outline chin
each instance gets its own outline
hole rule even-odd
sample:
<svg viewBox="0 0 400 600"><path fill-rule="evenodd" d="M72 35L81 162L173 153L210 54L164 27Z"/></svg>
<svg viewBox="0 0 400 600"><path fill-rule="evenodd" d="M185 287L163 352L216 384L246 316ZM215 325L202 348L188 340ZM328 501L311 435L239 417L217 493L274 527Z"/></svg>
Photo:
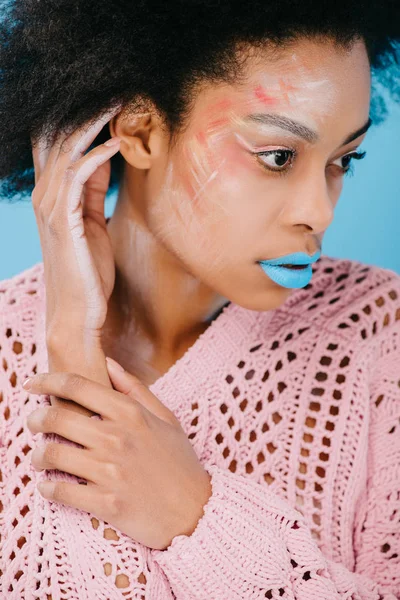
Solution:
<svg viewBox="0 0 400 600"><path fill-rule="evenodd" d="M239 298L233 301L240 306L249 310L264 311L274 310L280 307L292 293L294 289L288 289L271 282L271 286L269 290L265 290L259 294L243 295Z"/></svg>

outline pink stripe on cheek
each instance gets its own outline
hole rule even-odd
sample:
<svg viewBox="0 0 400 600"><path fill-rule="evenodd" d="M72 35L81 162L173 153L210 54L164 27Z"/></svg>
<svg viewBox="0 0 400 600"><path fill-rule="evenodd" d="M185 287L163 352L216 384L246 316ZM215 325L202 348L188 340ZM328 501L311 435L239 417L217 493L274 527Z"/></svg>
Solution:
<svg viewBox="0 0 400 600"><path fill-rule="evenodd" d="M190 148L186 147L184 150L183 159L180 163L180 167L177 173L180 180L180 184L183 188L192 204L194 210L201 201L202 197L201 191L203 186L207 184L207 179L212 175L215 157L208 149L207 144L208 140L206 135L201 133L196 135L196 139L198 139L198 135L205 140L202 148Z"/></svg>
<svg viewBox="0 0 400 600"><path fill-rule="evenodd" d="M237 142L229 142L224 146L222 155L225 160L222 168L219 174L222 177L230 176L235 178L248 176L248 172L252 167L252 160L247 151L245 151Z"/></svg>
<svg viewBox="0 0 400 600"><path fill-rule="evenodd" d="M201 131L196 134L196 138L200 145L205 146L207 142L206 135L204 131Z"/></svg>
<svg viewBox="0 0 400 600"><path fill-rule="evenodd" d="M208 129L211 131L218 128L225 126L227 123L228 125L229 119L226 117L220 117L210 122L208 126Z"/></svg>
<svg viewBox="0 0 400 600"><path fill-rule="evenodd" d="M195 196L196 190L195 191L193 176L190 171L190 166L188 170L184 170L180 173L181 177L181 183L189 198L193 198Z"/></svg>

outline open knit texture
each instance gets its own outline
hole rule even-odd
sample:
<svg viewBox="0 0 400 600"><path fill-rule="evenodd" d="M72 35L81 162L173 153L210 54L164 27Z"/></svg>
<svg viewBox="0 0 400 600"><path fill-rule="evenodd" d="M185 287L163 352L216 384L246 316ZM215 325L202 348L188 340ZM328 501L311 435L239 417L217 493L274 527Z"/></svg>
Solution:
<svg viewBox="0 0 400 600"><path fill-rule="evenodd" d="M32 435L26 425L26 416L39 406L50 405L49 395L30 395L21 384L31 374L49 371L45 337L45 293L42 262L0 283L0 354L1 478L2 598L9 600L48 599L105 600L217 600L290 599L393 600L400 597L400 276L391 270L324 256L313 265L314 277L306 288L294 290L280 308L266 312L247 310L231 302L177 362L149 388L177 416L202 463L211 476L212 494L192 536L177 535L166 550L151 550L93 515L43 498L35 486L42 479L79 481L75 476L55 470L36 472L30 463L32 448L44 441L63 441L54 434Z"/></svg>

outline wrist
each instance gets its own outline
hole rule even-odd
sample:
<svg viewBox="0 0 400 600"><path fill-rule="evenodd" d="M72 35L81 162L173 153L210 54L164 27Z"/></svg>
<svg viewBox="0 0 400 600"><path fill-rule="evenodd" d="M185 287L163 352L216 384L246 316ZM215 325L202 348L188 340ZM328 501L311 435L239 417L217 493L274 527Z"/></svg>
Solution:
<svg viewBox="0 0 400 600"><path fill-rule="evenodd" d="M95 336L91 334L84 334L81 330L77 331L75 328L71 328L67 331L59 329L47 333L46 337L46 341L48 356L49 372L66 372L75 373L102 384L108 387L112 387L108 374L108 371L104 352L101 346L101 340L99 336Z"/></svg>
<svg viewBox="0 0 400 600"><path fill-rule="evenodd" d="M191 536L197 528L200 521L204 515L204 508L209 501L212 495L211 475L204 469L204 477L200 492L196 495L197 501L195 505L188 506L184 506L183 513L179 519L178 525L175 526L172 534L170 533L162 549L165 551L171 546L173 539L179 535ZM188 517L190 514L190 519L188 522ZM186 523L185 527L182 523Z"/></svg>
<svg viewBox="0 0 400 600"><path fill-rule="evenodd" d="M76 319L58 319L46 325L46 342L48 347L57 349L58 348L66 345L75 345L77 339L82 343L88 344L94 347L101 347L101 331L95 330L88 330Z"/></svg>

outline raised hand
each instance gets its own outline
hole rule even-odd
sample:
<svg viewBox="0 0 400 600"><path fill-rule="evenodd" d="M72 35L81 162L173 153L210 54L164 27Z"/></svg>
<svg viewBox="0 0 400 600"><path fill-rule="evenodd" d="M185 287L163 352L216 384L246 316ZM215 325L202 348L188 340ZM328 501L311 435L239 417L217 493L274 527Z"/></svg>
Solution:
<svg viewBox="0 0 400 600"><path fill-rule="evenodd" d="M100 345L100 334L106 318L108 302L115 283L115 269L111 241L107 231L104 204L111 173L111 157L120 149L120 138L114 138L84 154L92 142L111 118L120 111L120 107L113 109L94 122L86 125L67 136L59 136L51 147L45 148L45 139L32 140L32 150L35 172L35 185L32 195L32 202L39 232L43 258L46 292L46 336L48 348L50 372L64 370L75 372L110 386L105 361ZM87 412L78 408L77 412Z"/></svg>
<svg viewBox="0 0 400 600"><path fill-rule="evenodd" d="M32 202L39 231L46 279L47 305L47 326L50 333L53 326L58 332L60 321L65 323L66 318L76 319L75 323L89 332L98 332L102 328L107 312L107 304L114 285L115 271L111 243L107 230L104 212L104 201L109 184L111 168L110 159L119 149L120 138L113 138L84 155L84 153L105 125L118 111L113 110L91 124L77 130L67 137L58 139L49 150L44 150L44 139L40 140L32 149L35 172L35 185L32 195Z"/></svg>

